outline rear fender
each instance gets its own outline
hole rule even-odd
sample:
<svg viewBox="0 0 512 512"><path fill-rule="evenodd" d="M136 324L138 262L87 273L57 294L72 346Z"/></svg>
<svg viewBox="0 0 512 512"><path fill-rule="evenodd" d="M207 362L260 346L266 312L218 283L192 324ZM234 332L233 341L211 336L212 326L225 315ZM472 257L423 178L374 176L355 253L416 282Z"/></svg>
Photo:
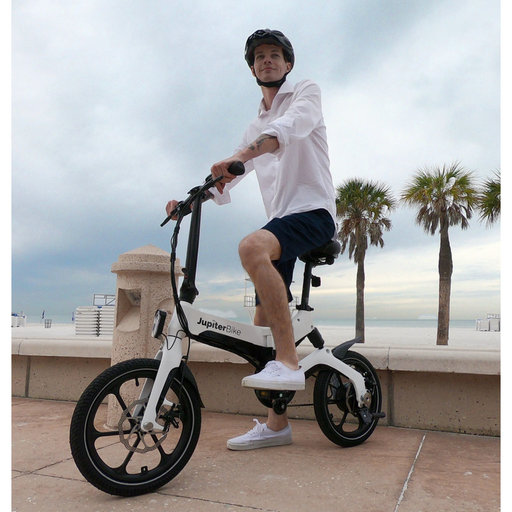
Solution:
<svg viewBox="0 0 512 512"><path fill-rule="evenodd" d="M332 350L333 355L338 359L342 361L348 351L353 345L362 341L362 336L359 336L349 341L347 341L339 345Z"/></svg>

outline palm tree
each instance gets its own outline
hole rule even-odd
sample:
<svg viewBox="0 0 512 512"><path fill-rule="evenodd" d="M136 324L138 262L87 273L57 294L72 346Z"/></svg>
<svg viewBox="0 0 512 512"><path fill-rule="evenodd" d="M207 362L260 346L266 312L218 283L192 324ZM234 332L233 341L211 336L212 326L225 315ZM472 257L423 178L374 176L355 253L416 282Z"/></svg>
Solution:
<svg viewBox="0 0 512 512"><path fill-rule="evenodd" d="M479 220L482 222L486 222L487 227L489 227L499 220L500 215L501 205L501 177L499 170L494 173L495 179L489 178L484 182L483 189L477 197L477 205L480 212L480 216Z"/></svg>
<svg viewBox="0 0 512 512"><path fill-rule="evenodd" d="M472 173L467 171L457 162L448 167L420 170L416 173L401 196L401 201L409 206L418 207L416 218L416 223L422 226L426 232L434 235L439 229L440 239L440 248L438 265L439 277L439 293L438 316L437 345L448 345L450 310L451 278L453 270L453 263L448 231L450 226L460 225L463 230L468 228L477 197Z"/></svg>
<svg viewBox="0 0 512 512"><path fill-rule="evenodd" d="M340 222L340 227L338 235L342 246L340 251L344 253L348 245L349 257L357 265L356 288L356 336L361 336L363 343L365 334L364 309L364 299L365 277L364 263L367 249L371 245L384 247L383 232L391 230L391 222L387 215L396 208L396 201L387 186L380 184L359 179L349 179L336 188L336 199L337 215Z"/></svg>

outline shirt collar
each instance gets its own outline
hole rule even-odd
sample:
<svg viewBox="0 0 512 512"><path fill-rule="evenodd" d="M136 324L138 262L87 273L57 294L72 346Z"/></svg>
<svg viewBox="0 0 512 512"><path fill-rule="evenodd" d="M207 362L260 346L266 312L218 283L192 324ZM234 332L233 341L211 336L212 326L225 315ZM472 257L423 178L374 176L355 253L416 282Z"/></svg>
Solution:
<svg viewBox="0 0 512 512"><path fill-rule="evenodd" d="M294 85L287 80L283 83L274 99L275 102L275 100L278 96L293 93L294 87ZM262 98L258 112L258 116L260 116L268 112L265 107L264 99Z"/></svg>

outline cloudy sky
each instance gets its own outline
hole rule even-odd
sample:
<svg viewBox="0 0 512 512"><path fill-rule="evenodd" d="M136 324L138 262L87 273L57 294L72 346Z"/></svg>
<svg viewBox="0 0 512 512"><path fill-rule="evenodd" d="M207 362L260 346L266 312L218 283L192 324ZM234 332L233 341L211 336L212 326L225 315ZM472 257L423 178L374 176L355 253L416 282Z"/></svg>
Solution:
<svg viewBox="0 0 512 512"><path fill-rule="evenodd" d="M109 1L19 0L12 3L12 311L27 313L34 321L44 308L48 317L69 314L78 306L91 305L93 293L115 293L116 280L110 269L120 254L150 243L168 251L170 228L159 228L167 199L181 199L190 188L203 180L213 163L231 154L257 110L261 94L243 58L244 41L254 30L268 27L282 30L295 46L296 64L289 80L314 79L322 88L334 183L338 184L353 176L387 183L397 196L417 169L459 162L481 182L500 167L500 2L496 0L385 0L308 2L295 0L248 2L237 0L191 0L187 2L116 0ZM414 222L414 210L401 208L392 215L393 229L385 235L384 249L370 248L366 260L366 313L368 318L412 318L437 314L437 271L438 237L427 235ZM245 321L248 315L243 310L244 274L237 257L237 241L266 222L254 175L250 175L232 192L233 204L221 207L209 202L205 208L197 306ZM487 230L475 216L468 231L450 230L453 254L452 315L453 319L474 319L500 311L500 225ZM354 316L356 266L343 254L335 265L318 271L324 283L311 300L319 318L326 321Z"/></svg>

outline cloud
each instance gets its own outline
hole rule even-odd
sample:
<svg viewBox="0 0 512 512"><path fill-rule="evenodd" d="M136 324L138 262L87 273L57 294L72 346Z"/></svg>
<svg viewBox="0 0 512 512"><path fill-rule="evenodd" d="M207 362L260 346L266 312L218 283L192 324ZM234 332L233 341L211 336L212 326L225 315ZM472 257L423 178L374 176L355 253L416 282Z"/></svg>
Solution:
<svg viewBox="0 0 512 512"><path fill-rule="evenodd" d="M499 38L495 23L499 16L496 2L478 18L474 13L482 10L480 2L457 4L443 2L406 29L399 31L390 44L382 46L367 73L352 75L352 79L340 83L333 81L324 88L324 104L328 105L325 116L329 132L333 173L336 181L355 174L385 181L398 190L413 172L420 167L448 163L459 160L470 169L487 175L495 168L500 167Z"/></svg>
<svg viewBox="0 0 512 512"><path fill-rule="evenodd" d="M231 154L256 111L261 95L242 56L245 38L257 28L280 28L291 38L298 57L291 80L313 78L321 84L335 185L352 176L385 181L397 194L416 168L458 161L484 177L500 166L499 73L500 2L496 0L437 0L430 2L373 1L349 3L330 0L319 5L288 0L277 3L264 0L256 11L234 0L153 3L45 0L36 3L23 0L12 4L12 210L13 308L38 312L49 304L66 313L95 293L113 293L114 281L109 268L121 253L151 243L168 250L170 230L159 227L167 200L182 197L205 177L212 163ZM249 176L233 192L233 203L222 208L205 204L200 266L201 294L197 302L216 310L218 297L226 297L233 312L241 317L245 313L233 306L243 292L243 272L238 261L237 246L240 239L266 222L255 176ZM393 215L393 230L386 235L386 248L369 257L369 306L389 315L410 314L409 292L376 280L371 273L400 281L403 271L384 256L391 253L404 264L411 258L418 262L409 282L414 282L421 300L423 261L417 259L427 245L437 246L413 223L413 212L402 209ZM354 263L344 260L330 270L322 288L315 291L326 315L343 315L352 308ZM468 251L468 274L483 275L481 296L496 301L499 259L494 252ZM499 243L499 235L493 237L475 223L465 235L475 247ZM183 260L186 232L182 232L179 255Z"/></svg>

